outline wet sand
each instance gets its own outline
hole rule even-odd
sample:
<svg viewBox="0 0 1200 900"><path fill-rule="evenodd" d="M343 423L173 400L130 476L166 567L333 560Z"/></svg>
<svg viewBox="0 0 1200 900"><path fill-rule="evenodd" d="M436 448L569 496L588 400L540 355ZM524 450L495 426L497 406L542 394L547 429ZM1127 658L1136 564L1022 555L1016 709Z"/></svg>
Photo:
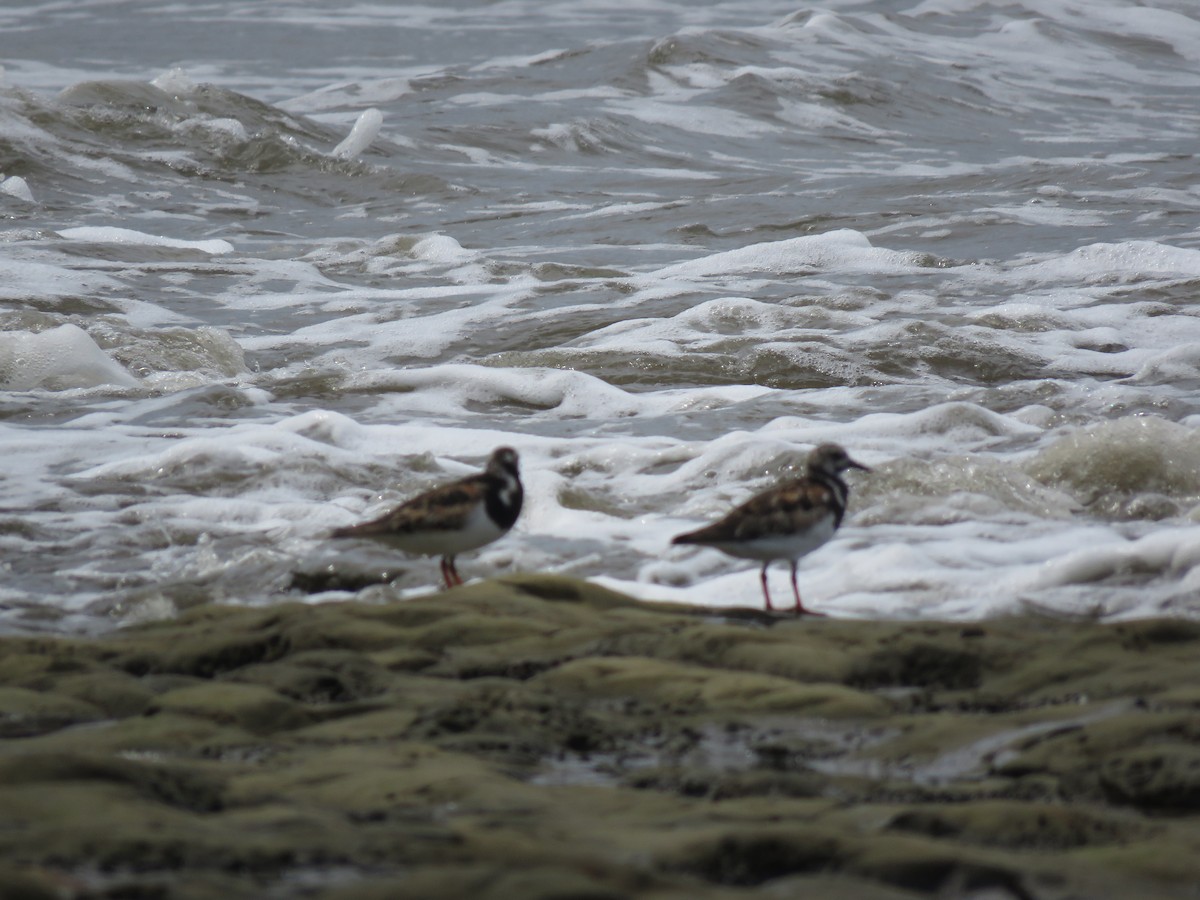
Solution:
<svg viewBox="0 0 1200 900"><path fill-rule="evenodd" d="M255 608L199 606L173 619L96 638L12 637L0 640L0 897L357 898L690 898L780 897L1195 898L1200 884L1200 622L1164 619L1108 624L1027 616L973 623L826 620L641 603L583 581L517 575L400 603L381 587L363 593L374 601Z"/></svg>

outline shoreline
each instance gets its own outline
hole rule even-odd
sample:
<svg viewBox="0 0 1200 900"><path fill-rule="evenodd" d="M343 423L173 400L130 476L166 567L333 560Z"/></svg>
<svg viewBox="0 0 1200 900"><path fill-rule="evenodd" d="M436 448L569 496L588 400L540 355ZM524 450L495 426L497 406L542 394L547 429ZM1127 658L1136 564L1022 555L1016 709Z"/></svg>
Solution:
<svg viewBox="0 0 1200 900"><path fill-rule="evenodd" d="M973 622L889 621L773 617L764 613L641 602L585 581L555 576L509 576L397 603L286 603L268 607L197 606L176 618L88 638L29 636L0 637L0 886L0 897L265 897L683 897L814 896L871 899L988 893L988 897L1194 897L1200 878L1200 688L1194 677L1200 622L1168 618L1102 623L1023 616Z"/></svg>

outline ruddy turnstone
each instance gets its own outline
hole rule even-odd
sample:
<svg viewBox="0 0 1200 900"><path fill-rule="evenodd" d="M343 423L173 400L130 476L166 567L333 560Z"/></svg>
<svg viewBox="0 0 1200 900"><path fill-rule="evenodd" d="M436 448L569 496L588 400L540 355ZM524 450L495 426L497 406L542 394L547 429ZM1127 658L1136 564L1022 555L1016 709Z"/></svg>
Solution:
<svg viewBox="0 0 1200 900"><path fill-rule="evenodd" d="M407 553L441 556L441 571L446 589L464 583L455 566L455 558L458 554L479 548L498 539L508 532L517 520L523 504L523 488L519 477L517 452L509 447L500 447L493 451L484 471L422 493L382 516L370 521L338 529L332 533L333 537L361 537L374 539Z"/></svg>
<svg viewBox="0 0 1200 900"><path fill-rule="evenodd" d="M790 561L795 614L824 615L803 607L797 584L797 563L800 558L827 542L840 525L845 512L849 489L840 474L851 467L867 471L868 467L853 461L839 444L825 443L812 450L807 459L805 476L788 481L755 496L709 526L674 537L672 544L694 544L713 547L736 558L762 560L761 581L767 611L773 610L767 582L767 569L772 560Z"/></svg>

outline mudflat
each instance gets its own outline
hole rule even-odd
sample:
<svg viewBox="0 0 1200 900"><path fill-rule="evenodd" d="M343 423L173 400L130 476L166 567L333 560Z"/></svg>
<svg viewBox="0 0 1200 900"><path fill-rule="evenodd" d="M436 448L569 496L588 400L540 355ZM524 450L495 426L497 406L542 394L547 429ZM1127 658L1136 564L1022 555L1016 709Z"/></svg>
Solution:
<svg viewBox="0 0 1200 900"><path fill-rule="evenodd" d="M403 602L377 587L359 601L258 607L198 606L173 619L93 638L11 637L0 640L0 897L357 898L701 898L778 897L1197 898L1200 881L1200 623L1177 618L1105 623L1026 616L976 622L829 620L639 602L581 580L516 575Z"/></svg>

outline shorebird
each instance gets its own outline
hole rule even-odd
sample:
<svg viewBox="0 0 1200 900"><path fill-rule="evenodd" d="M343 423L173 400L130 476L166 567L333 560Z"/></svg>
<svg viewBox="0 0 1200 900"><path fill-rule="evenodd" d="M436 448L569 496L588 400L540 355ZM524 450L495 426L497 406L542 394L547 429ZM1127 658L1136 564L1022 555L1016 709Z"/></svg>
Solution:
<svg viewBox="0 0 1200 900"><path fill-rule="evenodd" d="M482 472L426 491L376 519L335 530L331 535L336 538L359 537L376 540L407 553L439 556L444 585L447 589L464 583L455 566L455 556L489 544L506 534L516 522L523 504L523 490L518 469L518 455L511 447L501 447L494 450Z"/></svg>
<svg viewBox="0 0 1200 900"><path fill-rule="evenodd" d="M795 602L794 614L825 615L804 607L797 585L797 564L799 559L829 541L841 523L845 512L849 489L840 473L851 468L869 471L868 467L853 460L839 444L825 443L812 450L807 458L805 474L757 494L716 522L700 529L673 537L672 543L710 546L734 557L762 561L761 580L766 610L773 611L767 580L768 565L775 560L788 560Z"/></svg>

